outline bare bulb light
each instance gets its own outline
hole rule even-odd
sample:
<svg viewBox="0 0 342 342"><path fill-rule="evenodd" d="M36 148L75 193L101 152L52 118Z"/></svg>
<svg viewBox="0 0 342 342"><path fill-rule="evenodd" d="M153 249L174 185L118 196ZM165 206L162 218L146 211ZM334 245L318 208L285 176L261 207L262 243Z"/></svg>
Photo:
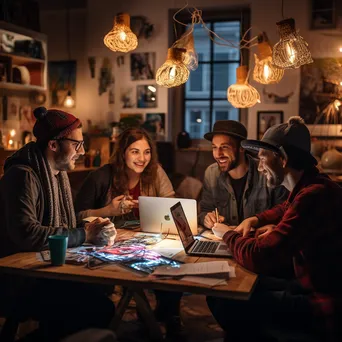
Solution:
<svg viewBox="0 0 342 342"><path fill-rule="evenodd" d="M113 28L104 38L104 43L109 49L113 51L124 52L128 52L133 50L137 48L138 44L138 40L136 35L131 31L130 26L130 16L126 13L122 13L117 15L114 19L114 24Z"/></svg>
<svg viewBox="0 0 342 342"><path fill-rule="evenodd" d="M185 49L175 48L168 48L168 54L167 59L163 65L157 70L156 76L156 80L157 84L169 88L178 86L184 83L188 80L189 76L189 71L187 67L184 63L184 57Z"/></svg>
<svg viewBox="0 0 342 342"><path fill-rule="evenodd" d="M71 91L68 91L67 95L63 103L64 108L65 107L70 108L74 107L75 103L75 102L72 96L71 95Z"/></svg>
<svg viewBox="0 0 342 342"><path fill-rule="evenodd" d="M256 89L249 84L247 78L248 74L247 70L247 66L241 66L236 69L237 83L230 86L227 90L227 97L229 102L236 108L248 108L253 106L257 103L260 103L260 95Z"/></svg>
<svg viewBox="0 0 342 342"><path fill-rule="evenodd" d="M259 56L255 53L255 64L253 72L253 77L256 82L263 84L274 84L278 83L282 79L284 74L284 70L278 67L273 64L272 55L272 49L269 43L266 33L264 33L257 37L259 42L258 47Z"/></svg>
<svg viewBox="0 0 342 342"><path fill-rule="evenodd" d="M308 48L308 44L297 32L295 26L295 21L292 17L281 21L277 23L280 38L279 42L274 45L273 50L273 62L277 67L285 69L293 68L297 68L303 65L308 64L313 62L310 52Z"/></svg>

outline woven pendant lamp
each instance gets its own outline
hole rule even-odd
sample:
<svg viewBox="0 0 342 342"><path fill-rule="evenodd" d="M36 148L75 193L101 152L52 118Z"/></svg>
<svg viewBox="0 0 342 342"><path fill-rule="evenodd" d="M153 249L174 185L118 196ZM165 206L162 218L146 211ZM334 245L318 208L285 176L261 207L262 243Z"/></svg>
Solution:
<svg viewBox="0 0 342 342"><path fill-rule="evenodd" d="M178 86L184 83L188 80L189 76L189 71L187 67L184 63L184 57L185 49L175 48L169 48L166 62L157 70L156 76L156 80L157 84L169 88Z"/></svg>
<svg viewBox="0 0 342 342"><path fill-rule="evenodd" d="M258 38L258 45L257 45L259 56L256 54L254 55L255 59L255 64L253 72L253 77L256 82L263 84L274 84L278 83L283 77L284 73L284 69L279 68L273 64L272 53L272 49L268 40L267 36L264 31Z"/></svg>
<svg viewBox="0 0 342 342"><path fill-rule="evenodd" d="M227 90L227 97L229 102L236 108L248 108L254 106L258 102L260 102L260 96L257 90L248 83L247 78L248 75L247 66L240 66L236 69L237 83L230 86Z"/></svg>
<svg viewBox="0 0 342 342"><path fill-rule="evenodd" d="M184 61L183 63L187 66L189 70L193 71L197 69L198 67L198 57L194 44L194 37L192 32L186 31L180 38L178 41L177 40L173 46L173 47L186 49L185 50L187 51L184 53Z"/></svg>
<svg viewBox="0 0 342 342"><path fill-rule="evenodd" d="M131 31L130 26L130 18L129 14L125 13L121 13L114 17L114 24L113 28L104 38L104 43L109 49L113 51L124 52L128 52L133 50L137 48L138 44L138 40L136 35Z"/></svg>
<svg viewBox="0 0 342 342"><path fill-rule="evenodd" d="M281 21L276 24L279 32L280 38L279 42L274 45L273 50L273 63L280 68L286 69L291 68L297 68L304 64L308 64L313 62L310 52L308 48L308 44L297 32L295 26L295 21L292 17Z"/></svg>

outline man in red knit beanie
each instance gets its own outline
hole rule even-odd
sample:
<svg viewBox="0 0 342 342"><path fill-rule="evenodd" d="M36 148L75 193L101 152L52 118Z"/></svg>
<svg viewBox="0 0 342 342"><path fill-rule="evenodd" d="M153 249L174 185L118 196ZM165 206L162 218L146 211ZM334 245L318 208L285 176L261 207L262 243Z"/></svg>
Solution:
<svg viewBox="0 0 342 342"><path fill-rule="evenodd" d="M71 114L58 110L39 107L34 110L34 114L37 120L34 126L33 132L38 141L27 144L6 160L4 168L4 175L0 181L0 210L2 221L0 228L0 258L19 252L40 251L48 247L48 237L52 235L68 235L68 247L75 247L87 242L100 245L113 245L116 234L114 226L108 219L99 218L83 227L76 227L76 221L69 180L66 171L74 169L76 160L85 153L81 121ZM105 327L112 315L114 308L112 303L100 293L90 296L86 287L64 282L48 281L36 281L31 287L25 280L25 289L31 297L37 296L34 307L36 315L45 331L53 334L53 336L43 336L47 340L52 341L72 332L76 329L92 326ZM78 307L78 315L84 313L76 323L74 314L68 316L64 309L69 298L73 302L73 306ZM40 304L53 293L53 313L43 314L44 310L40 311ZM0 294L8 292L5 283L11 283L0 281ZM49 329L55 325L59 327L58 333L53 329ZM63 324L55 324L62 319ZM94 303L89 305L89 299Z"/></svg>

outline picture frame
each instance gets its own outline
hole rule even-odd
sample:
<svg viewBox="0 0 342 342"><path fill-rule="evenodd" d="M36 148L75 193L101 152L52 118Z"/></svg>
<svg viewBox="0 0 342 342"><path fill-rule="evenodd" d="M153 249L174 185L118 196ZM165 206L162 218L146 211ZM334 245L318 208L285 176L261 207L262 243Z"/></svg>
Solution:
<svg viewBox="0 0 342 342"><path fill-rule="evenodd" d="M257 114L257 139L260 140L269 127L273 126L274 125L283 123L284 118L284 114L283 111L258 111Z"/></svg>
<svg viewBox="0 0 342 342"><path fill-rule="evenodd" d="M146 80L153 80L155 76L156 56L156 52L146 52L142 53L131 53L130 58L131 77L131 81Z"/></svg>
<svg viewBox="0 0 342 342"><path fill-rule="evenodd" d="M136 89L138 90L136 92L137 96L137 107L140 108L156 108L157 106L157 87L154 83L150 85L138 85Z"/></svg>
<svg viewBox="0 0 342 342"><path fill-rule="evenodd" d="M336 6L337 0L311 0L311 29L313 30L332 29L336 28L337 15Z"/></svg>
<svg viewBox="0 0 342 342"><path fill-rule="evenodd" d="M12 66L12 60L10 57L6 56L0 56L0 82L11 82Z"/></svg>

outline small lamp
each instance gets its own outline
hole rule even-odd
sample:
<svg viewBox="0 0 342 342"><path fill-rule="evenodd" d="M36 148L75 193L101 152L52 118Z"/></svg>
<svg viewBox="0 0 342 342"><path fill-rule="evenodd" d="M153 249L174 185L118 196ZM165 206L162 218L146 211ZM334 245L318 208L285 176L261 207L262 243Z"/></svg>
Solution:
<svg viewBox="0 0 342 342"><path fill-rule="evenodd" d="M274 45L273 50L273 63L280 68L286 69L291 68L297 68L304 64L308 64L313 62L310 52L308 48L308 44L297 32L295 28L295 21L293 18L289 18L276 23L279 32L280 38L279 42Z"/></svg>
<svg viewBox="0 0 342 342"><path fill-rule="evenodd" d="M75 103L75 102L72 96L71 91L70 89L67 93L67 95L63 103L63 106L69 108L70 108L74 107Z"/></svg>
<svg viewBox="0 0 342 342"><path fill-rule="evenodd" d="M278 83L282 78L284 74L284 69L279 68L273 64L272 55L272 49L268 40L268 38L265 32L258 36L258 46L259 57L255 53L255 65L253 73L253 77L256 82L263 84L274 84Z"/></svg>
<svg viewBox="0 0 342 342"><path fill-rule="evenodd" d="M130 26L130 18L129 14L125 13L121 13L114 17L114 24L113 28L104 38L104 43L111 51L127 52L131 51L137 48L138 44L138 40L136 35L131 31Z"/></svg>
<svg viewBox="0 0 342 342"><path fill-rule="evenodd" d="M239 66L236 70L237 83L230 86L227 90L227 97L229 102L236 108L248 108L254 106L258 102L260 102L260 96L257 90L248 83L247 78L248 74L247 70L247 66Z"/></svg>
<svg viewBox="0 0 342 342"><path fill-rule="evenodd" d="M156 80L157 84L169 88L178 86L184 83L188 80L189 76L189 71L187 67L184 63L184 54L186 51L185 49L175 48L169 48L166 62L157 70L156 76Z"/></svg>

